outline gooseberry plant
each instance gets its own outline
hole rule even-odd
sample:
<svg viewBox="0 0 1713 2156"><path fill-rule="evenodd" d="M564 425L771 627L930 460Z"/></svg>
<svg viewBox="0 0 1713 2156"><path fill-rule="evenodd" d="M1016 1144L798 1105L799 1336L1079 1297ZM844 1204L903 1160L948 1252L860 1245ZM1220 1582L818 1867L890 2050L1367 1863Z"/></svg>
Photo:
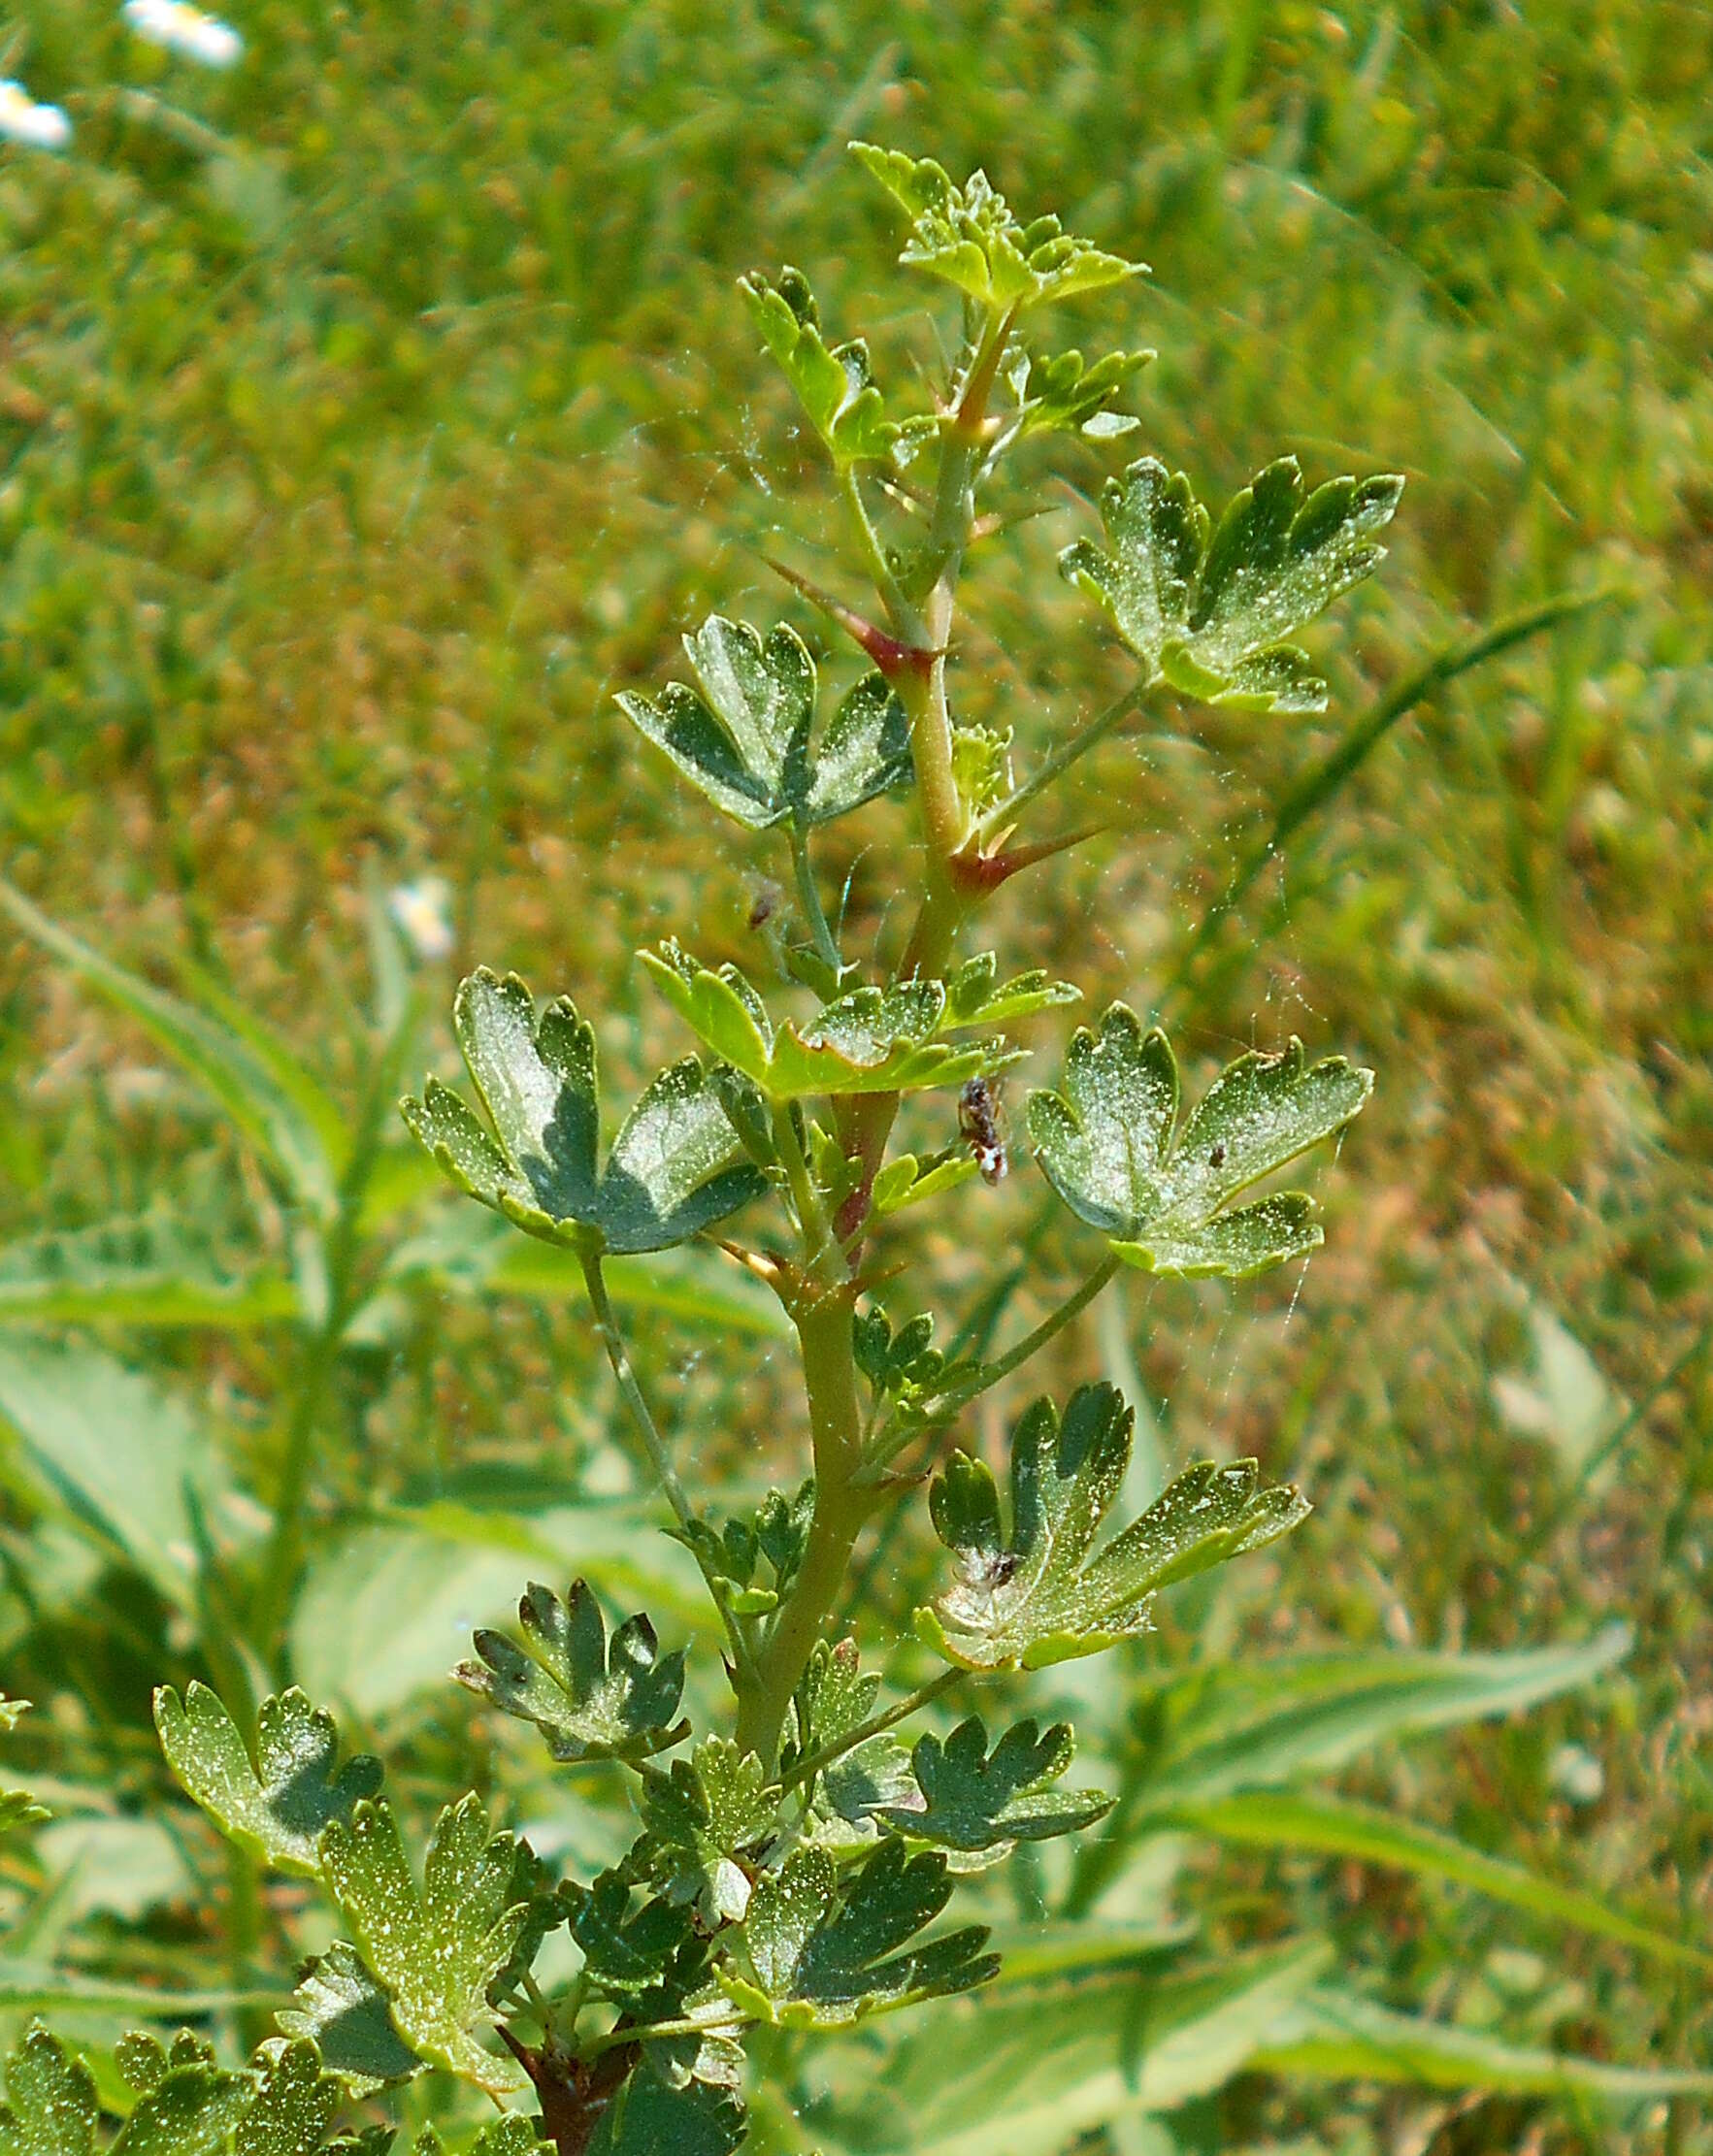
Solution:
<svg viewBox="0 0 1713 2156"><path fill-rule="evenodd" d="M1075 988L968 947L993 893L1079 836L1038 828L1058 781L1152 697L1204 702L1269 723L1324 708L1329 688L1294 637L1378 564L1400 479L1334 477L1310 490L1291 458L1269 465L1215 517L1182 476L1144 457L1107 480L1092 534L1062 555L1062 572L1133 658L1132 686L1015 777L1009 738L960 719L955 685L958 586L968 556L999 528L985 506L1011 452L1041 437L1120 440L1135 424L1115 408L1151 354L1050 352L1041 328L1055 303L1120 285L1142 271L1040 218L1023 223L979 172L958 185L934 162L854 146L908 227L901 261L956 295L957 350L931 408L905 412L881 394L862 341L832 342L799 272L744 278L741 297L818 440L871 604L854 605L788 573L867 668L829 713L801 635L711 616L685 638L688 677L618 696L646 754L663 754L714 812L780 842L793 895L769 940L777 977L761 983L668 940L641 962L696 1048L645 1085L607 1145L594 1027L568 995L542 1003L516 975L478 969L457 990L453 1026L478 1104L432 1077L403 1114L448 1178L517 1229L573 1253L642 1458L705 1583L722 1650L726 1712L691 1726L684 1646L664 1647L646 1615L609 1625L587 1582L526 1587L515 1632L479 1630L456 1677L492 1709L530 1724L567 1771L598 1763L631 1778L639 1831L621 1861L589 1879L558 1878L471 1793L443 1811L418 1869L370 1757L342 1757L332 1719L294 1688L262 1703L252 1744L214 1690L160 1691L158 1735L182 1786L251 1863L322 1888L341 1928L248 2067L221 2070L201 2039L134 2040L118 2061L135 2101L116 2146L224 2147L270 2156L318 2147L342 2105L439 2068L497 2099L506 2114L481 2137L487 2156L513 2156L543 2136L564 2156L721 2156L744 2140L745 2052L977 1990L1000 1969L984 1927L941 1923L961 1878L1103 1821L1111 1800L1072 1780L1073 1732L1026 1714L1028 1674L1135 1640L1160 1592L1290 1532L1309 1510L1296 1487L1265 1485L1254 1461L1190 1464L1136 1519L1114 1519L1133 1443L1133 1410L1110 1383L1034 1400L1016 1420L1003 1479L971 1447L965 1411L1028 1363L1125 1272L1246 1280L1312 1251L1323 1234L1307 1194L1258 1186L1351 1123L1369 1094L1370 1073L1299 1045L1239 1057L1186 1107L1172 1047L1121 1001L1071 1034L1061 1083L1027 1094L1026 1149L1096 1252L1082 1283L1028 1335L989 1358L936 1348L930 1315L903 1314L895 1216L1008 1168L994 1082L1019 1057L1005 1029L1076 1000ZM698 1239L714 1242L775 1293L795 1332L808 1437L807 1474L734 1516L692 1487L626 1352L606 1265ZM897 1646L840 1623L859 1540L881 1516L925 1498L944 1576L912 1623L927 1681L883 1704L880 1663ZM896 950L853 955L814 853L818 832L883 795L913 796L918 830L890 885L911 918ZM12 2057L0 2142L8 2156L89 2156L98 2106L88 2067L37 2028ZM927 1092L961 1102L962 1133L923 1158L896 1145L901 1102ZM531 1967L560 1930L581 1955L569 1988L542 1989ZM897 1734L957 1689L978 1697L979 1711Z"/></svg>

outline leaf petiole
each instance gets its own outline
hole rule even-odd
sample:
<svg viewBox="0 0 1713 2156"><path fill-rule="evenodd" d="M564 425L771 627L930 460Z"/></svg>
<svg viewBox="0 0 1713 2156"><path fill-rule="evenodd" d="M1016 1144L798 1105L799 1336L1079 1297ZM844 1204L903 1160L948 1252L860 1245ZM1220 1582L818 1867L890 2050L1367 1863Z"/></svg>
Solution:
<svg viewBox="0 0 1713 2156"><path fill-rule="evenodd" d="M715 1608L719 1611L738 1668L747 1668L751 1661L748 1642L717 1589L712 1567L690 1531L697 1518L635 1374L608 1292L599 1253L579 1253L591 1310L616 1382L643 1449L699 1565Z"/></svg>

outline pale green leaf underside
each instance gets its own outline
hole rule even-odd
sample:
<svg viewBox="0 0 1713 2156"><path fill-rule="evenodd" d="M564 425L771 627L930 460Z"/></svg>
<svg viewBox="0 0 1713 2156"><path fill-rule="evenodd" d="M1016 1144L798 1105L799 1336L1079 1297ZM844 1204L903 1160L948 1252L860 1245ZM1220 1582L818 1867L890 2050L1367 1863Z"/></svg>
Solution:
<svg viewBox="0 0 1713 2156"><path fill-rule="evenodd" d="M523 2088L526 2079L513 2062L483 2049L470 2026L484 2009L486 1989L506 1965L528 1912L523 1906L508 1906L517 1847L510 1836L490 1834L486 1812L473 1795L441 1813L431 1840L421 1888L417 1887L393 1815L385 1803L360 1804L349 1822L335 1820L322 1831L320 1863L367 1966L387 1991L394 2028L413 2051L497 2096Z"/></svg>
<svg viewBox="0 0 1713 2156"><path fill-rule="evenodd" d="M1078 539L1060 557L1063 572L1096 601L1147 670L1185 696L1258 711L1309 714L1325 708L1328 691L1305 653L1286 641L1377 567L1386 552L1371 536L1392 520L1404 483L1395 475L1329 480L1305 497L1297 460L1287 456L1268 467L1235 497L1216 527L1185 478L1148 457L1104 488L1101 502L1109 552Z"/></svg>
<svg viewBox="0 0 1713 2156"><path fill-rule="evenodd" d="M1104 288L1144 272L1145 265L1129 262L1064 233L1057 218L1049 214L1022 224L979 169L960 187L936 161L853 142L850 148L912 219L909 237L899 260L949 282L980 304L1004 310L1025 311L1035 306Z"/></svg>
<svg viewBox="0 0 1713 2156"><path fill-rule="evenodd" d="M766 345L795 391L807 416L838 467L858 463L891 461L901 430L887 418L881 394L872 381L867 345L859 339L830 348L823 336L814 296L802 273L787 266L774 284L758 274L740 278L740 286Z"/></svg>
<svg viewBox="0 0 1713 2156"><path fill-rule="evenodd" d="M276 2020L286 2037L306 2038L315 2042L325 2067L347 2084L355 2096L362 2097L386 2084L408 2079L427 2070L427 2062L407 2044L393 2024L387 1996L348 1943L337 1940L309 1968L295 1993L292 2005L280 2010Z"/></svg>
<svg viewBox="0 0 1713 2156"><path fill-rule="evenodd" d="M946 986L937 981L907 981L885 988L861 987L825 1005L801 1030L790 1021L775 1030L751 984L731 965L711 971L670 943L659 955L643 952L641 959L660 992L715 1056L739 1070L774 1101L822 1095L902 1092L962 1085L971 1076L992 1072L1014 1058L993 1039L956 1045L934 1037L946 1021Z"/></svg>
<svg viewBox="0 0 1713 2156"><path fill-rule="evenodd" d="M863 675L840 702L817 742L810 740L819 693L816 669L806 644L789 625L776 625L764 639L750 625L712 615L683 642L698 686L670 682L655 696L626 691L615 699L629 719L720 809L754 831L792 821L806 829L831 822L885 792L908 784L911 773L908 723L902 704L877 671Z"/></svg>
<svg viewBox="0 0 1713 2156"><path fill-rule="evenodd" d="M1274 1194L1233 1212L1221 1210L1242 1191L1338 1131L1362 1109L1372 1087L1372 1074L1335 1057L1308 1065L1297 1039L1278 1055L1252 1053L1230 1064L1180 1126L1178 1071L1169 1045L1158 1028L1145 1032L1129 1007L1115 1002L1102 1016L1097 1029L1078 1029L1068 1053L1064 1094L1038 1090L1028 1098L1027 1127L1037 1159L1061 1197L1079 1218L1107 1233L1118 1256L1143 1269L1164 1273L1246 1277L1306 1253L1322 1240L1311 1200L1299 1192Z"/></svg>
<svg viewBox="0 0 1713 2156"><path fill-rule="evenodd" d="M154 1698L154 1719L164 1754L180 1783L230 1840L266 1865L304 1876L319 1876L317 1839L328 1820L346 1817L359 1800L375 1795L383 1778L379 1760L360 1754L337 1766L338 1742L333 1720L297 1688L265 1699L259 1707L255 1764L218 1695L193 1681L181 1701L173 1687L160 1687Z"/></svg>
<svg viewBox="0 0 1713 2156"><path fill-rule="evenodd" d="M402 1103L406 1122L454 1182L532 1233L587 1251L646 1252L688 1240L766 1191L765 1178L740 1157L739 1142L707 1074L693 1058L659 1073L634 1104L615 1137L605 1167L599 1169L597 1066L593 1032L568 998L557 998L538 1016L527 986L513 974L503 979L482 968L460 985L453 1018L463 1055L494 1127L491 1136L458 1095L430 1078L421 1099Z"/></svg>
<svg viewBox="0 0 1713 2156"><path fill-rule="evenodd" d="M930 1490L934 1527L958 1563L958 1583L915 1617L918 1635L953 1661L970 1668L1041 1667L1100 1650L1144 1626L1152 1594L1163 1587L1264 1546L1299 1523L1310 1508L1289 1485L1261 1489L1255 1461L1195 1464L1178 1476L1141 1516L1096 1552L1095 1543L1129 1463L1134 1418L1113 1388L1088 1385L1073 1394L1062 1420L1045 1397L1035 1402L1019 1421L1012 1439L1010 1524L1006 1534L994 1477L986 1465L956 1452Z"/></svg>

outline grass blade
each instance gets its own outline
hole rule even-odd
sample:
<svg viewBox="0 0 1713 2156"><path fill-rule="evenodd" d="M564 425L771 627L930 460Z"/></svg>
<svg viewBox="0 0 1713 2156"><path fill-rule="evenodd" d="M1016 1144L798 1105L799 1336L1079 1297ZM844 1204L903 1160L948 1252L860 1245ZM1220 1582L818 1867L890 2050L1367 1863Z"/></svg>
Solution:
<svg viewBox="0 0 1713 2156"><path fill-rule="evenodd" d="M296 1316L299 1303L289 1281L277 1277L233 1277L219 1269L211 1253L178 1224L159 1214L115 1220L62 1234L46 1233L0 1248L0 1324L117 1324L242 1330Z"/></svg>
<svg viewBox="0 0 1713 2156"><path fill-rule="evenodd" d="M1168 1823L1246 1846L1307 1848L1461 1884L1531 1913L1624 1944L1642 1953L1705 1969L1713 1968L1713 1954L1621 1913L1594 1895L1559 1884L1518 1865L1489 1856L1455 1838L1377 1809L1308 1795L1257 1791L1181 1807Z"/></svg>
<svg viewBox="0 0 1713 2156"><path fill-rule="evenodd" d="M300 1069L295 1087L283 1090L270 1066L246 1040L224 1023L167 995L57 925L14 888L0 880L0 907L39 944L139 1023L220 1106L237 1128L270 1160L298 1200L325 1219L336 1210L337 1172L316 1121L306 1114L297 1096L315 1081Z"/></svg>
<svg viewBox="0 0 1713 2156"><path fill-rule="evenodd" d="M1454 2090L1472 2088L1554 2096L1578 2095L1619 2105L1713 2092L1713 2071L1623 2067L1509 2043L1485 2033L1398 2013L1352 1995L1317 1987L1290 2004L1251 2057L1253 2066L1293 2078L1356 2079Z"/></svg>

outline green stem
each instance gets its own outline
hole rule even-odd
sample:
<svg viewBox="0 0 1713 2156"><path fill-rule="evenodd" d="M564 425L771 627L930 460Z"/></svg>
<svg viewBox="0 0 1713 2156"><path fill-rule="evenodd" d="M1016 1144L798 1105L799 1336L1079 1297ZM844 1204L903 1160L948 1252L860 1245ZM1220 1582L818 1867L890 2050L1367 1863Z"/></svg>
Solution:
<svg viewBox="0 0 1713 2156"><path fill-rule="evenodd" d="M813 1450L815 1507L803 1563L755 1656L754 1682L740 1692L737 1741L741 1751L755 1751L770 1768L776 1757L786 1711L823 1625L837 1605L856 1541L876 1498L856 1481L862 1462L862 1422L852 1341L853 1287L820 1288L808 1282L792 1315L799 1336Z"/></svg>
<svg viewBox="0 0 1713 2156"><path fill-rule="evenodd" d="M1024 1365L1095 1300L1119 1271L1121 1260L1110 1254L1047 1318L1008 1351L969 1377L948 1388L939 1399L944 1407L961 1408Z"/></svg>
<svg viewBox="0 0 1713 2156"><path fill-rule="evenodd" d="M854 469L847 464L839 468L839 487L850 514L867 569L888 615L892 629L901 640L913 645L922 642L922 621L916 609L909 604L890 565L864 500Z"/></svg>
<svg viewBox="0 0 1713 2156"><path fill-rule="evenodd" d="M823 909L808 852L807 834L795 817L787 827L797 891L817 955L837 977L842 967L842 960Z"/></svg>
<svg viewBox="0 0 1713 2156"><path fill-rule="evenodd" d="M789 1103L783 1101L776 1106L772 1120L775 1146L785 1172L797 1220L806 1266L834 1287L844 1277L842 1263L829 1263L836 1256L833 1226L803 1152Z"/></svg>
<svg viewBox="0 0 1713 2156"><path fill-rule="evenodd" d="M631 1421L642 1442L649 1465L661 1485L681 1529L692 1529L696 1516L633 1369L606 1287L601 1257L594 1253L579 1254L593 1318ZM712 1568L698 1547L694 1536L686 1531L686 1541L696 1556L715 1608L720 1613L740 1676L750 1658L746 1640L716 1589Z"/></svg>
<svg viewBox="0 0 1713 2156"><path fill-rule="evenodd" d="M978 833L984 840L1004 831L1015 822L1016 816L1137 709L1140 707L1152 684L1139 681L1068 736L1030 777L982 817Z"/></svg>
<svg viewBox="0 0 1713 2156"><path fill-rule="evenodd" d="M978 1673L950 1666L884 1712L873 1716L798 1763L782 1778L781 1788L785 1792L807 1782L837 1759L866 1742L905 1721L965 1678Z"/></svg>

